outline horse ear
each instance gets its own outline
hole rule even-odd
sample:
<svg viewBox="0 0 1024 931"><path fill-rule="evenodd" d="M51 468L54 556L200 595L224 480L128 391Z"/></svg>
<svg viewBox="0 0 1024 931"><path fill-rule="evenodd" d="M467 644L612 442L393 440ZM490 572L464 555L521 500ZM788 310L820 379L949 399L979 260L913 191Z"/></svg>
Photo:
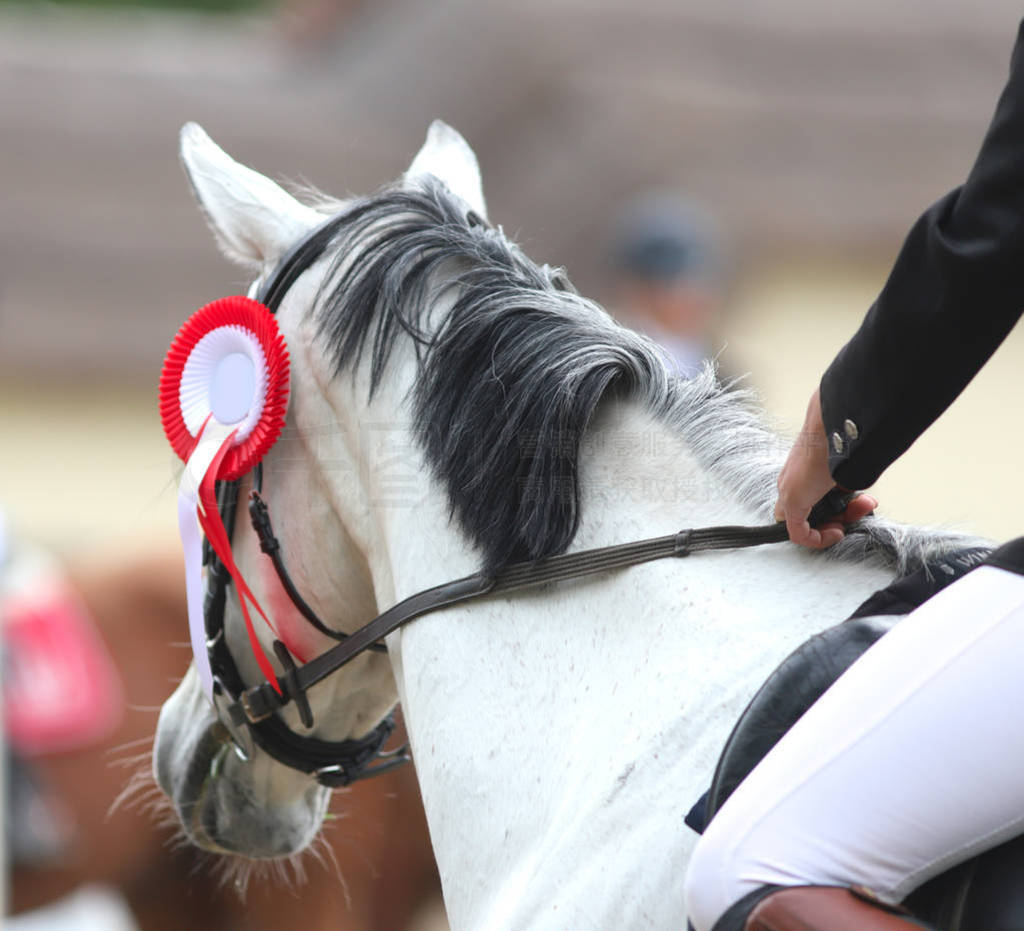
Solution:
<svg viewBox="0 0 1024 931"><path fill-rule="evenodd" d="M233 160L195 123L188 123L181 130L180 141L181 158L194 193L219 245L228 258L245 266L258 267L276 259L293 243L322 221L323 217L315 210L302 204L269 178Z"/></svg>
<svg viewBox="0 0 1024 931"><path fill-rule="evenodd" d="M405 176L407 181L431 174L440 180L482 218L487 217L479 166L475 154L463 137L454 129L442 121L436 119L429 127L425 143L413 161Z"/></svg>

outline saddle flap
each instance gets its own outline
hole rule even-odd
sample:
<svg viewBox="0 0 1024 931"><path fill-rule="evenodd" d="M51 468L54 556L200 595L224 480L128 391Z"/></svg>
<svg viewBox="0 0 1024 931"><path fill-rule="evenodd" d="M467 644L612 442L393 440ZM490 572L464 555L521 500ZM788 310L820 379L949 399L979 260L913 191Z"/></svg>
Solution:
<svg viewBox="0 0 1024 931"><path fill-rule="evenodd" d="M705 825L740 783L787 731L856 659L900 620L900 616L858 617L844 622L812 637L793 652L770 676L755 695L741 716L727 740L718 764L706 804Z"/></svg>

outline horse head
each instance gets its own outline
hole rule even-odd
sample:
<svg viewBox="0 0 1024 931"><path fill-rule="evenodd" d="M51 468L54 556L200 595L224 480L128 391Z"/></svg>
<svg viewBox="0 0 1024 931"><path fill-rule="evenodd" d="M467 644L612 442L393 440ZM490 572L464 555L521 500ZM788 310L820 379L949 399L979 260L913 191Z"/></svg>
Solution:
<svg viewBox="0 0 1024 931"><path fill-rule="evenodd" d="M351 278L365 248L372 248L372 221L366 230L369 246L346 239L347 251L329 248L288 287L276 316L291 357L290 400L284 433L262 462L262 489L291 579L313 610L333 629L348 633L376 614L377 605L395 599L381 520L391 519L388 499L388 459L408 452L408 431L401 412L411 385L403 365L386 384L379 382L378 357L369 352L352 366L352 378L337 378L337 359L323 349L322 328L311 311L334 280ZM212 851L275 859L304 849L315 839L328 806L329 790L310 774L284 765L255 742L233 740L191 668L160 713L153 765L159 784L174 803L189 840ZM181 133L181 156L193 190L218 244L229 259L257 273L251 294L272 274L286 252L331 218L362 209L358 203L321 200L315 207L302 204L274 182L228 157L198 126L189 123ZM308 692L315 725L304 726L294 705L278 713L291 732L329 742L359 740L372 733L395 706L397 695L386 655L369 651ZM284 588L247 520L237 520L231 550L239 570L294 655L304 662L324 652L334 641L305 620ZM394 191L420 190L424 184L445 184L467 214L481 221L486 216L476 159L460 136L442 123L434 123L424 146ZM223 612L226 643L245 686L264 679L247 638L235 593L230 589ZM258 621L258 637L270 656L275 633ZM394 346L394 356L415 353L415 340ZM244 496L252 481L247 478L238 491Z"/></svg>

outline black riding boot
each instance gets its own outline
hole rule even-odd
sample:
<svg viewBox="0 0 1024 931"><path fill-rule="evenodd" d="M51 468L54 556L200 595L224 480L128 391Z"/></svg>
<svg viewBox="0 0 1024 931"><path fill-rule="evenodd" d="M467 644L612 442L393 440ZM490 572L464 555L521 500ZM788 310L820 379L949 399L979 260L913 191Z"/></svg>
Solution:
<svg viewBox="0 0 1024 931"><path fill-rule="evenodd" d="M763 886L734 904L716 923L712 931L906 931L923 928L935 930L931 926L905 914L898 908L880 902L867 891L860 888L801 886Z"/></svg>

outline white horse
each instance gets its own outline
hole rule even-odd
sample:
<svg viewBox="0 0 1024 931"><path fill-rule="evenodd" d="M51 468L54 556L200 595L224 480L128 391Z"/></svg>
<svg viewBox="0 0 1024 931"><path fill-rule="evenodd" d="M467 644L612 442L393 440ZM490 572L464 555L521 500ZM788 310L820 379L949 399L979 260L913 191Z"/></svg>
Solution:
<svg viewBox="0 0 1024 931"><path fill-rule="evenodd" d="M224 253L266 277L287 249L334 212L349 211L331 248L290 289L277 316L291 353L292 389L286 434L264 461L263 487L288 565L307 601L337 628L349 632L403 597L488 566L671 533L687 526L768 523L783 449L744 398L719 386L710 370L688 383L672 379L654 346L572 291L562 273L530 263L486 218L477 160L463 138L437 122L409 170L398 184L367 200L304 205L268 179L233 161L194 124L182 130L182 157L196 194ZM783 544L669 560L434 612L388 637L389 656L366 653L312 690L317 735L333 740L364 735L401 699L451 922L455 928L679 928L683 926L682 880L694 837L682 818L706 787L727 731L766 674L805 637L840 620L894 575L961 541L872 519L825 557ZM256 858L287 856L314 841L329 791L259 752L247 763L226 749L193 671L161 711L154 768L192 839L208 849ZM310 655L332 645L297 614L242 521L234 537L235 560L260 600ZM232 595L226 621L231 648L247 683L261 681ZM291 705L281 713L292 729L303 730Z"/></svg>

